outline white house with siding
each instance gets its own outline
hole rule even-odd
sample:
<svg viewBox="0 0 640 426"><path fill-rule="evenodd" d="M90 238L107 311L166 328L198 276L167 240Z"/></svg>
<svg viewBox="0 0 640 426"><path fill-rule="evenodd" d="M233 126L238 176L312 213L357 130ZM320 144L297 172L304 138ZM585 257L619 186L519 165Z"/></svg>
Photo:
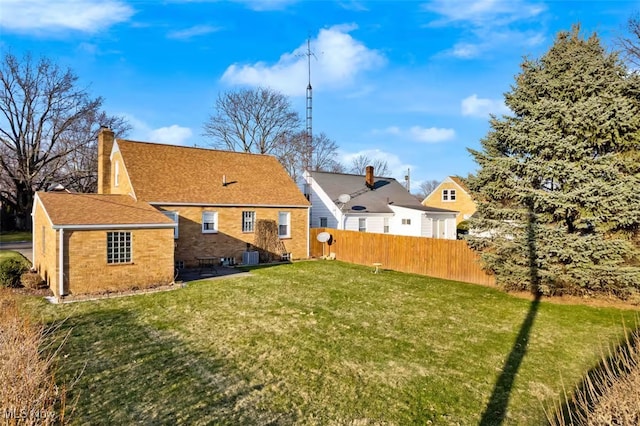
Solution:
<svg viewBox="0 0 640 426"><path fill-rule="evenodd" d="M395 178L383 177L374 177L373 167L368 166L366 175L359 175L313 171L305 173L305 184L304 191L312 205L311 209L310 226L366 232L448 239L456 239L456 221L457 211L425 206L405 189ZM348 195L348 201L342 203L339 197L344 194Z"/></svg>

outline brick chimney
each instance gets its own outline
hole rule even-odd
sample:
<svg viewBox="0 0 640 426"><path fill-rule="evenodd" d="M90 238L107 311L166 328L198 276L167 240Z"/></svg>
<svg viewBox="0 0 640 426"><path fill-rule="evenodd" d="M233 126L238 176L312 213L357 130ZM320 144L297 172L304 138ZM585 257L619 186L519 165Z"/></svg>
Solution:
<svg viewBox="0 0 640 426"><path fill-rule="evenodd" d="M114 133L108 126L102 126L98 135L98 194L110 194L111 190L111 165L110 156L114 142Z"/></svg>
<svg viewBox="0 0 640 426"><path fill-rule="evenodd" d="M373 189L374 185L374 167L372 166L366 166L366 172L365 181L366 185L369 189Z"/></svg>

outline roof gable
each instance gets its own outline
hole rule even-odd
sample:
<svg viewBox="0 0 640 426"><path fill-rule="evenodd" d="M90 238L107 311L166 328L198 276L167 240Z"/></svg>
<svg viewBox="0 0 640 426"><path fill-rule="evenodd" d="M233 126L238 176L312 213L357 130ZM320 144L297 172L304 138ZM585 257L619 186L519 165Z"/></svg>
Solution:
<svg viewBox="0 0 640 426"><path fill-rule="evenodd" d="M374 184L372 190L366 186L364 175L359 175L323 172L311 172L310 175L331 200L346 213L394 213L389 207L390 204L409 208L424 209L418 200L405 189L396 179L388 177L374 177ZM337 198L342 194L350 194L351 200L343 206Z"/></svg>
<svg viewBox="0 0 640 426"><path fill-rule="evenodd" d="M173 224L173 221L153 207L146 203L137 201L128 195L87 194L81 193L71 193L66 192L38 192L36 195L43 207L53 226L65 226L76 225L80 226L91 225L160 225Z"/></svg>
<svg viewBox="0 0 640 426"><path fill-rule="evenodd" d="M118 145L137 199L154 203L170 203L240 205L309 206L308 202L276 158L272 156L150 143L118 140Z"/></svg>

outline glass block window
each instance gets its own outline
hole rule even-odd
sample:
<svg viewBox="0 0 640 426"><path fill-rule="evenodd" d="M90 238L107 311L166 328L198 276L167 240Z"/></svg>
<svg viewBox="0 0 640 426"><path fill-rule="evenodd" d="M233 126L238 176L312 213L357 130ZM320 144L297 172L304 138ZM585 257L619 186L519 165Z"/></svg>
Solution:
<svg viewBox="0 0 640 426"><path fill-rule="evenodd" d="M131 232L107 232L107 264L130 263L132 258L131 236Z"/></svg>

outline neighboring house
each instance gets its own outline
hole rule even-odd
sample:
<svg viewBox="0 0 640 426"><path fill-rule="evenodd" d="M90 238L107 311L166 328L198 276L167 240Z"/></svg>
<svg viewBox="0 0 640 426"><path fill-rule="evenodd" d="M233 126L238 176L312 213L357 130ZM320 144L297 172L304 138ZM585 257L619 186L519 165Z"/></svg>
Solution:
<svg viewBox="0 0 640 426"><path fill-rule="evenodd" d="M373 167L368 166L366 176L358 175L322 172L305 172L305 190L312 204L311 213L311 227L321 227L377 233L450 239L456 239L456 227L455 218L458 212L441 208L425 207L396 180L388 177L374 177ZM348 195L349 200L343 203L340 199L343 194Z"/></svg>
<svg viewBox="0 0 640 426"><path fill-rule="evenodd" d="M140 288L171 283L174 278L173 245L174 223L156 209L146 203L137 201L128 195L106 195L71 193L63 190L51 192L36 192L33 210L33 265L58 299L64 295L116 291L136 287Z"/></svg>
<svg viewBox="0 0 640 426"><path fill-rule="evenodd" d="M468 189L460 177L454 176L449 176L434 189L422 202L423 206L456 210L459 212L456 218L456 225L465 220L469 219L476 211L476 204L472 198Z"/></svg>
<svg viewBox="0 0 640 426"><path fill-rule="evenodd" d="M34 204L34 242L43 237L45 252L34 246L37 261L56 295L110 291L125 285L139 287L149 285L148 281L164 282L173 279L175 267L196 267L202 258L229 259L241 264L245 251L254 249L256 222L262 219L274 220L278 229L278 256L293 259L308 257L309 203L278 161L271 156L121 140L115 140L112 130L102 128L98 140L98 194L38 193L39 201ZM84 244L79 236L68 243L65 235L69 225L79 226L88 240L86 251L87 259L75 255L76 245ZM125 245L128 238L131 242L131 255L111 264L108 255L113 239ZM60 221L61 213L73 210L73 222ZM147 253L157 260L158 266L146 263ZM57 253L52 239L60 239L61 252ZM155 228L161 229L160 234L151 238L146 237ZM94 271L90 278L77 271ZM130 234L112 234L124 230ZM156 269L162 269L162 274L156 274ZM54 265L51 255L59 262ZM96 231L90 235L84 231Z"/></svg>

